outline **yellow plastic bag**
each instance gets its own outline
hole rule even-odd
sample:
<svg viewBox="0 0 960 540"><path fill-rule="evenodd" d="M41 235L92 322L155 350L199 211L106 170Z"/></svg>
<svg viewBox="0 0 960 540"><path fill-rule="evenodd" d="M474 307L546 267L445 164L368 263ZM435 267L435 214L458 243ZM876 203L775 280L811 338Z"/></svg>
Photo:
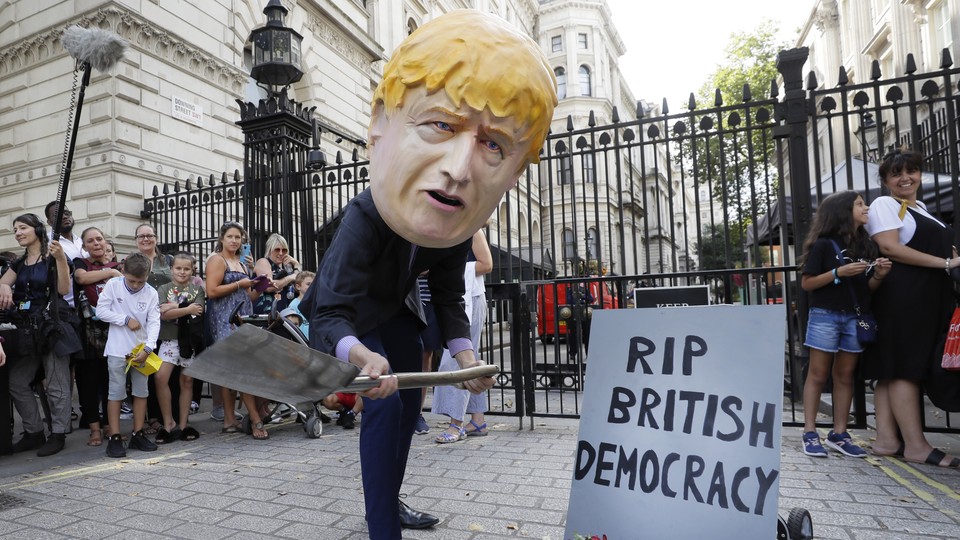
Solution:
<svg viewBox="0 0 960 540"><path fill-rule="evenodd" d="M152 375L158 371L163 361L153 351L149 354L143 366L133 366L133 360L142 350L146 344L141 343L135 347L127 357L127 364L125 372L129 371L132 366L146 376Z"/></svg>

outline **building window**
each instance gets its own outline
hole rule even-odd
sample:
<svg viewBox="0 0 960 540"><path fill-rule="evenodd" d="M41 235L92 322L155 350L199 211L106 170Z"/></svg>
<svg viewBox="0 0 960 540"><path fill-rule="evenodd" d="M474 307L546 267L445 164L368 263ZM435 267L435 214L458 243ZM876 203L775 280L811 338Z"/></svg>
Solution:
<svg viewBox="0 0 960 540"><path fill-rule="evenodd" d="M560 173L559 184L562 185L573 184L573 160L571 154L565 154L560 156Z"/></svg>
<svg viewBox="0 0 960 540"><path fill-rule="evenodd" d="M951 19L951 12L947 1L943 1L940 5L935 8L935 19L936 37L938 49L948 48L952 47Z"/></svg>
<svg viewBox="0 0 960 540"><path fill-rule="evenodd" d="M589 68L585 65L581 65L579 69L580 87L580 95L585 96L591 96L591 73Z"/></svg>
<svg viewBox="0 0 960 540"><path fill-rule="evenodd" d="M563 49L562 44L562 35L555 35L557 36L552 36L551 41L551 48L552 52L562 52Z"/></svg>
<svg viewBox="0 0 960 540"><path fill-rule="evenodd" d="M595 177L594 156L591 154L583 154L583 168L584 182L591 183L595 182Z"/></svg>
<svg viewBox="0 0 960 540"><path fill-rule="evenodd" d="M566 96L566 81L565 70L561 67L555 68L555 74L557 81L557 89L558 99L564 99Z"/></svg>
<svg viewBox="0 0 960 540"><path fill-rule="evenodd" d="M587 33L578 33L578 46L579 48L584 50L588 49Z"/></svg>
<svg viewBox="0 0 960 540"><path fill-rule="evenodd" d="M564 229L562 234L563 240L563 260L573 260L576 258L575 253L575 242L574 235L571 229Z"/></svg>

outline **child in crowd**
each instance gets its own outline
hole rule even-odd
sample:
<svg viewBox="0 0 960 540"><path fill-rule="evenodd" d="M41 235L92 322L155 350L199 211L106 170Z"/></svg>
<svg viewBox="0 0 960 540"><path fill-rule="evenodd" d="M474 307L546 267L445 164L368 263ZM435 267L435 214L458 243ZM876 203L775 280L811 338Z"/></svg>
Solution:
<svg viewBox="0 0 960 540"><path fill-rule="evenodd" d="M297 274L294 286L297 296L289 305L287 309L294 309L302 322L299 327L304 336L309 336L309 320L300 312L299 307L301 301L305 293L313 282L315 277L315 273L308 271L302 271Z"/></svg>
<svg viewBox="0 0 960 540"><path fill-rule="evenodd" d="M163 425L156 435L156 444L164 444L179 440L193 441L199 437L199 431L187 425L193 394L193 378L183 372L191 363L202 340L202 317L205 300L204 290L193 281L195 257L188 253L181 252L174 256L172 264L172 281L160 286L158 290L161 322L160 326L158 355L163 362L155 376L155 384ZM176 366L181 368L179 379L179 419L175 420L172 413L172 393L169 385L170 377Z"/></svg>
<svg viewBox="0 0 960 540"><path fill-rule="evenodd" d="M97 317L110 325L105 350L109 374L108 415L110 434L106 451L108 456L116 458L125 457L126 453L120 433L120 407L127 394L126 388L127 356L141 342L144 346L131 363L135 366L142 366L151 352L156 348L160 325L159 303L156 290L147 283L151 262L139 252L125 258L122 277L117 277L108 281L100 294L97 310ZM133 399L133 433L128 446L144 451L154 451L158 447L144 435L143 426L146 414L148 392L147 387L147 376L135 369L130 370Z"/></svg>
<svg viewBox="0 0 960 540"><path fill-rule="evenodd" d="M801 288L810 293L809 312L805 345L810 349L809 368L803 391L805 429L802 438L804 454L817 457L828 457L816 430L816 418L822 390L833 369L833 428L827 436L826 445L847 456L865 458L866 452L854 443L846 430L852 401L854 375L859 355L864 349L857 339L855 302L863 312L869 312L870 293L877 288L892 266L888 258L878 257L879 249L863 229L868 220L868 206L856 191L844 191L827 196L821 203L805 243L800 261L802 268Z"/></svg>
<svg viewBox="0 0 960 540"><path fill-rule="evenodd" d="M328 396L322 400L323 406L330 410L339 410L339 415L336 424L341 426L345 429L354 429L356 416L363 411L363 401L357 398L357 393L337 392Z"/></svg>

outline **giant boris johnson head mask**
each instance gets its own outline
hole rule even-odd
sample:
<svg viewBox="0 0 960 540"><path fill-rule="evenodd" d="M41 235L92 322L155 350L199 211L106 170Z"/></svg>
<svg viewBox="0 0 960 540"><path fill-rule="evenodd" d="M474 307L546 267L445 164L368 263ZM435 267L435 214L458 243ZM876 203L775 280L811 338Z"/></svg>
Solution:
<svg viewBox="0 0 960 540"><path fill-rule="evenodd" d="M537 162L557 102L555 76L537 44L501 19L475 10L456 10L425 23L402 42L385 67L383 79L374 94L369 135L371 190L375 205L389 227L405 239L422 247L439 248L454 246L469 239L491 215L506 192L514 187L527 164Z"/></svg>

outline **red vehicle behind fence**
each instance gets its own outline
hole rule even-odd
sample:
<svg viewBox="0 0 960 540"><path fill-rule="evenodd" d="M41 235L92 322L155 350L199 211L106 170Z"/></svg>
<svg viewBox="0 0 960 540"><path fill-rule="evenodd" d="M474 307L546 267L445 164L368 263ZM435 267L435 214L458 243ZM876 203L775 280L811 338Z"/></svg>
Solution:
<svg viewBox="0 0 960 540"><path fill-rule="evenodd" d="M537 293L537 329L538 335L543 343L551 343L556 335L564 339L567 334L567 321L573 317L574 306L568 303L568 289L578 283L551 283L538 286ZM609 284L605 282L592 281L585 283L589 291L590 302L586 311L585 316L589 317L593 309L615 309L619 307L616 298L611 292Z"/></svg>

